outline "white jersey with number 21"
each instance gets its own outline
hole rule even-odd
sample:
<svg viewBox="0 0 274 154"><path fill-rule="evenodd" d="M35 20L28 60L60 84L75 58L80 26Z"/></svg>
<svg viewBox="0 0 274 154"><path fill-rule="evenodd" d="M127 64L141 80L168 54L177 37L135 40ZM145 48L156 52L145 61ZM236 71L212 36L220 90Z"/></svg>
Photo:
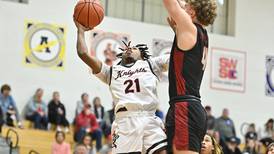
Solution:
<svg viewBox="0 0 274 154"><path fill-rule="evenodd" d="M121 107L125 107L129 109L133 107L132 111L133 110L142 110L151 111L156 110L157 106L159 102L157 94L157 84L160 77L161 79L162 72L166 71L169 61L169 55L163 55L163 56L152 58L148 60L139 60L135 62L135 64L130 67L126 67L121 65L114 65L110 67L104 64L102 66L101 72L98 74L96 76L106 83L109 84L110 90L112 94L114 103L116 104L116 109Z"/></svg>

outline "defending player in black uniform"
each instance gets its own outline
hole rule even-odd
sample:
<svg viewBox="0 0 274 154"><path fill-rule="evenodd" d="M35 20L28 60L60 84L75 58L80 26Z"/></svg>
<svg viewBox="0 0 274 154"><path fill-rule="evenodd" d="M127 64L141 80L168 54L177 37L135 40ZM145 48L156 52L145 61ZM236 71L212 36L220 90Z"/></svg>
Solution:
<svg viewBox="0 0 274 154"><path fill-rule="evenodd" d="M201 143L206 132L206 112L201 104L199 91L206 63L208 48L208 37L206 29L204 27L214 22L216 15L216 0L163 0L165 6L169 14L168 22L175 32L175 36L171 53L169 69L169 86L170 106L166 120L167 133L168 139L168 153L185 154L192 154L199 153L201 147Z"/></svg>

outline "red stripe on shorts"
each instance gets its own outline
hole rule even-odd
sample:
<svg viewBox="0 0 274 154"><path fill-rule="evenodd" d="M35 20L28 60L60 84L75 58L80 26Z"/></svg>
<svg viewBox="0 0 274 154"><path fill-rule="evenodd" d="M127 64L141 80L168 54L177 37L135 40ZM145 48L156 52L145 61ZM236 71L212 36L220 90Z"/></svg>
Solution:
<svg viewBox="0 0 274 154"><path fill-rule="evenodd" d="M188 102L177 102L175 106L175 134L173 139L173 143L175 146L177 150L189 150L189 139L188 122Z"/></svg>

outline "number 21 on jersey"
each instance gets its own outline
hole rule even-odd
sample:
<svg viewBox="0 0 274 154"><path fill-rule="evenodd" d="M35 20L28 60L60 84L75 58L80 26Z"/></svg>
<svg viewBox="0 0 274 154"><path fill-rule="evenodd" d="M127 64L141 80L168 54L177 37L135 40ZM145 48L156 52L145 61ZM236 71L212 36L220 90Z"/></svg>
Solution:
<svg viewBox="0 0 274 154"><path fill-rule="evenodd" d="M134 80L132 80L130 79L125 81L124 84L126 86L125 90L125 94L130 93L140 92L140 88L139 79L138 78Z"/></svg>

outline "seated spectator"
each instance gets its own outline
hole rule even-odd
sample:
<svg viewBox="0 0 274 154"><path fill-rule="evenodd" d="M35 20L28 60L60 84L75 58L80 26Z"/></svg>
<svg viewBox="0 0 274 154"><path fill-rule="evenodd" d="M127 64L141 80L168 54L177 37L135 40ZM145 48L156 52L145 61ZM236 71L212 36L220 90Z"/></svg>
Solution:
<svg viewBox="0 0 274 154"><path fill-rule="evenodd" d="M34 122L34 128L39 129L47 129L47 115L46 117L47 110L47 106L43 100L42 99L43 94L43 90L40 88L36 90L35 94L28 103L26 109L26 119L31 121Z"/></svg>
<svg viewBox="0 0 274 154"><path fill-rule="evenodd" d="M260 151L260 145L258 141L257 143L257 134L255 132L249 131L245 136L245 146L243 150L243 154L258 154Z"/></svg>
<svg viewBox="0 0 274 154"><path fill-rule="evenodd" d="M89 99L89 95L87 93L83 93L81 96L81 101L78 101L77 104L76 109L76 113L75 117L76 117L83 111L84 107L86 104L90 104ZM93 114L92 106L90 109Z"/></svg>
<svg viewBox="0 0 274 154"><path fill-rule="evenodd" d="M83 143L86 147L88 151L88 154L96 154L96 151L94 147L93 148L92 140L91 136L88 134L87 134L83 137L82 141L82 145Z"/></svg>
<svg viewBox="0 0 274 154"><path fill-rule="evenodd" d="M65 136L64 132L58 131L57 130L55 137L56 142L52 145L52 154L71 154L70 148L70 144L66 143L65 143L64 139L65 141Z"/></svg>
<svg viewBox="0 0 274 154"><path fill-rule="evenodd" d="M267 149L267 154L274 154L274 142L270 143Z"/></svg>
<svg viewBox="0 0 274 154"><path fill-rule="evenodd" d="M261 136L262 140L264 138L272 138L273 137L274 129L274 120L271 118L266 122L264 130L261 132Z"/></svg>
<svg viewBox="0 0 274 154"><path fill-rule="evenodd" d="M91 113L90 108L92 107L88 104L87 103L84 107L83 111L77 116L76 120L75 131L75 135L74 137L77 142L80 142L82 138L83 138L85 134L90 134L92 138L92 139L96 140L96 150L98 151L101 149L102 145L102 132L99 127L98 123L97 123L95 115Z"/></svg>
<svg viewBox="0 0 274 154"><path fill-rule="evenodd" d="M59 92L53 92L53 97L51 101L49 102L48 107L48 118L50 123L57 125L57 131L62 131L61 126L64 126L65 128L65 132L68 132L69 130L69 123L67 119L66 118L66 112L65 107L60 101L60 97Z"/></svg>
<svg viewBox="0 0 274 154"><path fill-rule="evenodd" d="M0 106L2 110L3 114L2 112L4 122L9 126L15 127L14 126L16 120L17 122L18 127L22 127L21 119L20 119L16 104L13 98L10 94L11 89L9 85L5 84L1 87L0 100Z"/></svg>
<svg viewBox="0 0 274 154"><path fill-rule="evenodd" d="M207 132L211 135L215 134L214 133L215 123L215 118L212 114L211 107L209 106L205 106L205 108L207 115Z"/></svg>
<svg viewBox="0 0 274 154"><path fill-rule="evenodd" d="M101 103L101 101L99 97L95 97L93 100L94 113L96 117L98 123L100 124L101 122L104 118L104 108Z"/></svg>
<svg viewBox="0 0 274 154"><path fill-rule="evenodd" d="M220 140L220 145L223 146L224 146L226 139L226 138L235 137L236 135L235 127L234 124L233 120L229 117L229 110L225 108L222 113L221 117L218 118L215 122L215 130L218 134L219 132Z"/></svg>
<svg viewBox="0 0 274 154"><path fill-rule="evenodd" d="M223 150L224 154L241 154L241 152L238 146L240 144L240 140L238 138L231 136L233 137L230 137L226 139L226 143L223 147Z"/></svg>
<svg viewBox="0 0 274 154"><path fill-rule="evenodd" d="M250 124L249 125L247 131L246 135L245 133L245 138L247 138L250 134L254 135L254 136L257 140L258 135L256 131L255 125L256 124L252 123Z"/></svg>
<svg viewBox="0 0 274 154"><path fill-rule="evenodd" d="M267 147L270 143L274 141L274 120L271 118L266 122L264 130L260 132L261 137L260 141L262 142L265 147Z"/></svg>
<svg viewBox="0 0 274 154"><path fill-rule="evenodd" d="M214 137L208 134L207 133L204 137L203 141L202 142L201 152L199 153L204 154L223 154L222 148L221 147L216 141Z"/></svg>
<svg viewBox="0 0 274 154"><path fill-rule="evenodd" d="M79 145L76 145L74 152L74 154L88 154L88 151L85 145L81 144L77 144Z"/></svg>
<svg viewBox="0 0 274 154"><path fill-rule="evenodd" d="M107 125L106 121L105 120L105 112L104 108L101 103L101 101L99 97L95 97L93 100L94 112L95 115L98 123L99 123L99 125L105 136L106 137L108 137L111 133L111 125Z"/></svg>

